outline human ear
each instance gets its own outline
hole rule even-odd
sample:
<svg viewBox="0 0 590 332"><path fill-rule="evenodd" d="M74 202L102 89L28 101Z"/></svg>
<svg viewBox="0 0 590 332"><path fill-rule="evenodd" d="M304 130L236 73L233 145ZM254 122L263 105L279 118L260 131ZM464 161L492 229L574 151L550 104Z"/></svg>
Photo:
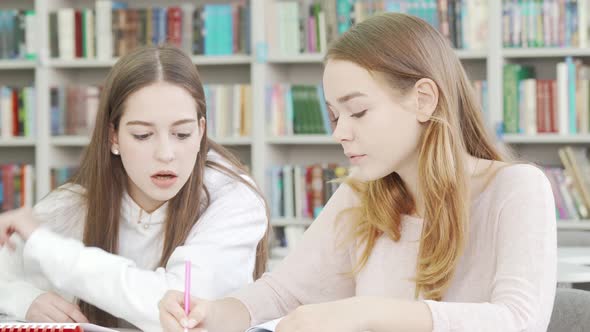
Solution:
<svg viewBox="0 0 590 332"><path fill-rule="evenodd" d="M430 79L426 78L422 78L416 82L414 87L415 99L417 110L416 116L419 122L426 122L430 119L438 104L439 92L438 87L434 81Z"/></svg>

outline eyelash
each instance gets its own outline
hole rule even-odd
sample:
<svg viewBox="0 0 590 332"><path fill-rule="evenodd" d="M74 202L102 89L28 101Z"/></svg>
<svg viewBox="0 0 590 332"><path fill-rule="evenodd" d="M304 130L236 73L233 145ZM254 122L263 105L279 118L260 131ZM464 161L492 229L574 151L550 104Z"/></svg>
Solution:
<svg viewBox="0 0 590 332"><path fill-rule="evenodd" d="M363 111L349 115L352 117L356 118L360 118L364 116L367 111L368 110L363 110ZM337 123L339 118L334 118L330 120L332 121L331 122L335 124L336 123Z"/></svg>
<svg viewBox="0 0 590 332"><path fill-rule="evenodd" d="M140 141L147 140L151 135L152 137L152 133L148 133L150 134L137 135L133 135L135 139L140 140ZM189 133L178 133L174 134L178 139L183 140L184 140L190 137L192 135Z"/></svg>

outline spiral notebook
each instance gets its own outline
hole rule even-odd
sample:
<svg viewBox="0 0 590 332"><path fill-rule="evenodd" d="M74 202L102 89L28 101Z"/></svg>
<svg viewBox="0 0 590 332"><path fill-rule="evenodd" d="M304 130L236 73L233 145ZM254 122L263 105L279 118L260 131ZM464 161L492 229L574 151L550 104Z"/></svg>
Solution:
<svg viewBox="0 0 590 332"><path fill-rule="evenodd" d="M13 322L0 323L0 332L31 332L35 331L50 332L116 332L118 331L111 329L92 324L80 323L35 323Z"/></svg>

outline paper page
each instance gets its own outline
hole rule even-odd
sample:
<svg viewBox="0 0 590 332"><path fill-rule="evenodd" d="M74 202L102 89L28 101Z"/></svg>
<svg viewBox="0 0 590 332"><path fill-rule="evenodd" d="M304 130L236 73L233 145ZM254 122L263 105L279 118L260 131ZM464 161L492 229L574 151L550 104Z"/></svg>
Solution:
<svg viewBox="0 0 590 332"><path fill-rule="evenodd" d="M276 328L276 327L282 318L280 318L255 326L254 326L250 328L245 332L274 332Z"/></svg>

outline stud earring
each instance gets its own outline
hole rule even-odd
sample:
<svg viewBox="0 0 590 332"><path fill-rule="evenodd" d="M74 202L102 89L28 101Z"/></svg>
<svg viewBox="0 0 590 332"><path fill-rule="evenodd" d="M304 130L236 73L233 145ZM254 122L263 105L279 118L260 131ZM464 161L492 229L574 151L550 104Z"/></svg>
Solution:
<svg viewBox="0 0 590 332"><path fill-rule="evenodd" d="M113 147L112 152L114 155L119 155L119 150L115 148L114 149Z"/></svg>

